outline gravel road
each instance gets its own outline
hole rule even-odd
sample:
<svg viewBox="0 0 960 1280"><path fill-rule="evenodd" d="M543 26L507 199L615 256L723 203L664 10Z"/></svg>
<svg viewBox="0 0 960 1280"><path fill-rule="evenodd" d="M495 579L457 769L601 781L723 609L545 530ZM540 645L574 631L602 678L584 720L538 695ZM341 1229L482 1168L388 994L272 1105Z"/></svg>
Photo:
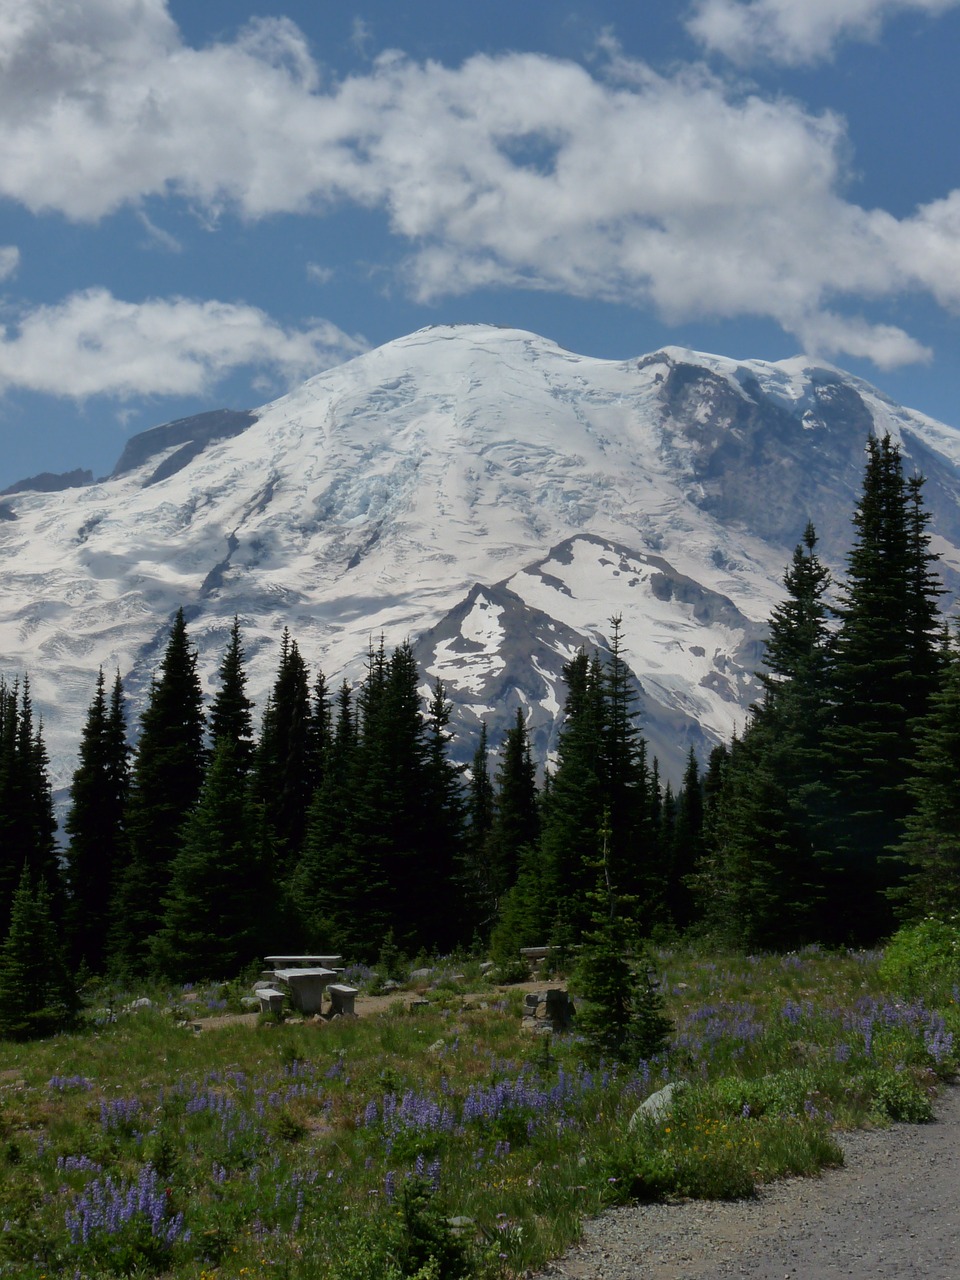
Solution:
<svg viewBox="0 0 960 1280"><path fill-rule="evenodd" d="M840 1136L846 1164L815 1179L791 1179L763 1189L755 1200L735 1203L694 1202L615 1209L587 1224L582 1242L539 1274L544 1278L579 1280L720 1280L727 1277L749 1277L755 1280L827 1280L834 1277L957 1280L960 1276L960 1086L945 1089L936 1103L934 1123L920 1126L901 1125Z"/></svg>

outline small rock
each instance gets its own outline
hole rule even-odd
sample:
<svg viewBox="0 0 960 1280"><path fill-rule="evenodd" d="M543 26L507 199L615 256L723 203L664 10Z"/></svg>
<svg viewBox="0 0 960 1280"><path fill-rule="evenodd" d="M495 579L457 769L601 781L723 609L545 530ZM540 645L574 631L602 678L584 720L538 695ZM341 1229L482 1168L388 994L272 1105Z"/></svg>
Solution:
<svg viewBox="0 0 960 1280"><path fill-rule="evenodd" d="M673 1100L677 1091L687 1087L684 1081L668 1083L661 1089L648 1097L635 1111L629 1123L629 1129L633 1131L645 1118L659 1124L670 1118L673 1110Z"/></svg>

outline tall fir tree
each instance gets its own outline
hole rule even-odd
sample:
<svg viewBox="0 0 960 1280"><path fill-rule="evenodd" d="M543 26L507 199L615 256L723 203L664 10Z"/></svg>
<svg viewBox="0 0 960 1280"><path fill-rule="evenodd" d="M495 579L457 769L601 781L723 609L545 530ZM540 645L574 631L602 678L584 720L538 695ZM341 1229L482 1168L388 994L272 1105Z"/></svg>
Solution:
<svg viewBox="0 0 960 1280"><path fill-rule="evenodd" d="M422 932L436 950L447 952L466 939L472 921L468 904L468 879L466 861L466 838L467 804L463 781L465 767L452 762L449 751L453 736L449 728L452 711L442 681L436 678L426 714L426 748L424 786L425 819L421 855L433 879L435 891L424 904Z"/></svg>
<svg viewBox="0 0 960 1280"><path fill-rule="evenodd" d="M564 944L576 942L589 921L589 897L595 881L596 834L601 824L605 800L602 747L604 732L603 674L598 656L589 658L583 650L562 668L567 687L563 723L558 744L558 763L552 779L549 805L545 807L541 844L544 908L549 914L553 939Z"/></svg>
<svg viewBox="0 0 960 1280"><path fill-rule="evenodd" d="M72 779L69 808L65 824L68 841L65 857L69 899L67 916L72 958L96 973L103 972L106 962L112 900L126 855L125 814L129 785L129 760L122 683L118 671L108 700L102 667L81 737L78 765Z"/></svg>
<svg viewBox="0 0 960 1280"><path fill-rule="evenodd" d="M909 922L918 922L928 915L947 919L960 911L960 639L951 647L940 690L931 698L929 710L917 728L917 753L907 786L914 805L905 819L902 840L897 848L907 867L903 882L890 891L900 917Z"/></svg>
<svg viewBox="0 0 960 1280"><path fill-rule="evenodd" d="M810 841L808 816L785 768L779 742L767 720L753 720L741 738L734 740L722 765L722 784L713 802L705 840L705 851L691 880L704 922L725 944L749 950L793 948L819 936L822 899L819 865L814 858Z"/></svg>
<svg viewBox="0 0 960 1280"><path fill-rule="evenodd" d="M623 653L622 616L616 615L610 619L611 633L608 659L604 667L601 687L603 699L602 737L599 746L602 765L603 803L609 828L608 857L611 873L624 894L628 894L648 921L658 915L665 891L665 869L658 854L652 812L651 779L647 765L646 746L637 723L637 696L631 673Z"/></svg>
<svg viewBox="0 0 960 1280"><path fill-rule="evenodd" d="M176 981L233 977L267 948L277 922L273 917L272 855L263 809L256 801L235 741L223 735L218 741L197 802L184 823L178 849L171 863L168 889L163 901L161 922L151 941L151 968Z"/></svg>
<svg viewBox="0 0 960 1280"><path fill-rule="evenodd" d="M494 819L495 793L491 776L487 727L485 719L480 726L480 730L470 769L467 796L467 828L465 847L468 910L474 931L487 938L496 916L497 900L489 859L491 833Z"/></svg>
<svg viewBox="0 0 960 1280"><path fill-rule="evenodd" d="M703 855L704 800L703 784L695 751L690 747L680 790L677 797L666 888L666 906L673 925L682 932L692 924L694 916L694 902L691 881Z"/></svg>
<svg viewBox="0 0 960 1280"><path fill-rule="evenodd" d="M0 1037L16 1040L29 1040L53 1034L70 1026L78 1007L77 993L69 972L51 910L50 901L44 878L34 878L25 864L11 907L9 927L0 951Z"/></svg>
<svg viewBox="0 0 960 1280"><path fill-rule="evenodd" d="M233 744L238 766L244 773L249 767L254 747L252 721L253 702L246 693L248 679L245 664L245 656L239 618L234 616L230 636L219 667L219 685L210 709L209 722L212 750L224 739Z"/></svg>
<svg viewBox="0 0 960 1280"><path fill-rule="evenodd" d="M316 737L308 668L288 630L284 628L276 678L264 712L260 741L256 754L255 773L257 794L264 808L276 842L279 875L284 878L294 872L303 847L308 812L317 780Z"/></svg>
<svg viewBox="0 0 960 1280"><path fill-rule="evenodd" d="M632 679L623 655L619 616L611 618L611 642L608 662L582 652L563 668L568 690L558 748L558 764L551 783L549 803L544 805L541 857L545 903L553 918L555 938L575 943L590 922L589 896L593 888L597 830L605 820L609 826L608 859L615 882L635 901L648 929L663 913L665 873L656 831L658 801L654 773L647 767L645 743L636 724Z"/></svg>
<svg viewBox="0 0 960 1280"><path fill-rule="evenodd" d="M911 805L905 785L915 722L924 715L936 685L939 656L936 581L918 482L911 491L905 482L899 448L888 438L870 438L862 493L853 518L855 539L849 558L832 661L832 722L824 738L834 785L832 824L829 830L829 932L834 940L873 941L893 923L886 896L903 871L891 857Z"/></svg>
<svg viewBox="0 0 960 1280"><path fill-rule="evenodd" d="M49 905L58 924L62 923L65 895L56 842L56 824L42 726L34 726L29 677L9 686L0 681L0 937L8 927L14 897L22 868L28 866L33 884L44 883L49 897Z"/></svg>
<svg viewBox="0 0 960 1280"><path fill-rule="evenodd" d="M765 692L741 738L714 764L709 815L705 815L705 853L695 876L708 920L731 944L749 947L794 946L820 935L825 928L822 917L826 896L818 851L829 806L827 780L831 773L823 745L831 707L829 668L831 645L826 598L831 576L816 554L817 536L809 521L783 577L785 597L772 611L760 678Z"/></svg>
<svg viewBox="0 0 960 1280"><path fill-rule="evenodd" d="M369 651L365 678L358 692L349 748L339 760L342 707L332 739L329 775L311 807L309 834L296 880L298 901L311 900L314 923L362 958L374 959L388 931L409 952L438 945L435 898L447 898L451 852L445 834L439 846L440 816L436 811L438 762L443 753L446 711L434 716L433 738L421 705L417 666L409 643L401 644L388 659L382 641Z"/></svg>
<svg viewBox="0 0 960 1280"><path fill-rule="evenodd" d="M303 853L292 878L292 897L300 919L305 946L360 955L369 944L364 916L369 888L362 851L355 850L353 839L353 781L356 775L357 723L352 692L345 680L338 691L335 716L321 780L309 808Z"/></svg>
<svg viewBox="0 0 960 1280"><path fill-rule="evenodd" d="M513 724L506 732L500 750L493 791L493 808L485 852L488 898L494 911L504 895L516 882L524 851L538 843L540 822L535 767L523 709L517 706Z"/></svg>
<svg viewBox="0 0 960 1280"><path fill-rule="evenodd" d="M121 875L112 916L109 956L115 965L133 974L148 969L148 941L161 924L163 900L169 887L170 868L180 847L182 825L200 795L206 762L203 701L195 651L189 638L182 608L176 614L160 666L152 684L140 724L140 736L131 773L127 818L128 858Z"/></svg>

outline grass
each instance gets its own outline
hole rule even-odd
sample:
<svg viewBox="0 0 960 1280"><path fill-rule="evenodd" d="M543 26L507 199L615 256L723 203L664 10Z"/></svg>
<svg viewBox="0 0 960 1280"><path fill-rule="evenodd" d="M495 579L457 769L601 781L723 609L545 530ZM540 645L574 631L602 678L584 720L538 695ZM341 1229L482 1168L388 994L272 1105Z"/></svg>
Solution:
<svg viewBox="0 0 960 1280"><path fill-rule="evenodd" d="M408 990L382 1016L320 1024L231 1024L197 1034L193 1024L239 1006L240 986L148 994L154 1003L106 1020L107 993L96 993L84 1032L28 1045L0 1043L0 1278L94 1280L111 1276L167 1276L181 1280L287 1277L294 1280L510 1278L557 1255L577 1236L582 1220L610 1203L687 1196L733 1198L751 1196L759 1183L789 1174L812 1174L841 1161L836 1129L927 1119L935 1087L954 1072L958 1009L950 998L939 1011L881 988L878 953L825 953L814 948L795 955L754 957L657 953L674 1032L669 1050L655 1061L587 1068L575 1033L544 1041L520 1033L520 993L489 990L481 1007L462 998L481 981L475 968L451 969L422 1011L410 1013ZM633 1117L640 1103L668 1080L684 1082L671 1113L659 1122ZM109 1007L121 1011L139 992L113 993Z"/></svg>

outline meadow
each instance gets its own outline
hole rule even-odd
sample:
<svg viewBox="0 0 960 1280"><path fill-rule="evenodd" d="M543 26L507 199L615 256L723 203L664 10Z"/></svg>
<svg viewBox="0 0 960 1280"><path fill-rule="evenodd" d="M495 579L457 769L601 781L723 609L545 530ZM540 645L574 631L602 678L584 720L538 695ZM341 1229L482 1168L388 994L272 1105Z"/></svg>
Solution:
<svg viewBox="0 0 960 1280"><path fill-rule="evenodd" d="M184 1280L287 1277L291 1280L443 1280L516 1276L558 1254L577 1237L583 1218L630 1199L751 1196L760 1183L789 1174L813 1174L842 1160L836 1129L929 1119L936 1087L956 1071L959 1019L954 988L905 978L878 953L808 949L788 955L741 956L658 950L654 961L674 1030L666 1052L630 1066L591 1060L577 1032L540 1038L520 1031L522 991L486 984L476 962L437 963L429 983L408 984L375 1016L324 1023L226 1019L250 985L237 983L182 990L91 991L81 1031L32 1044L0 1043L0 1277L36 1280L163 1276ZM641 1102L669 1081L682 1081L672 1114L630 1123ZM378 977L365 971L351 978L371 989Z"/></svg>

